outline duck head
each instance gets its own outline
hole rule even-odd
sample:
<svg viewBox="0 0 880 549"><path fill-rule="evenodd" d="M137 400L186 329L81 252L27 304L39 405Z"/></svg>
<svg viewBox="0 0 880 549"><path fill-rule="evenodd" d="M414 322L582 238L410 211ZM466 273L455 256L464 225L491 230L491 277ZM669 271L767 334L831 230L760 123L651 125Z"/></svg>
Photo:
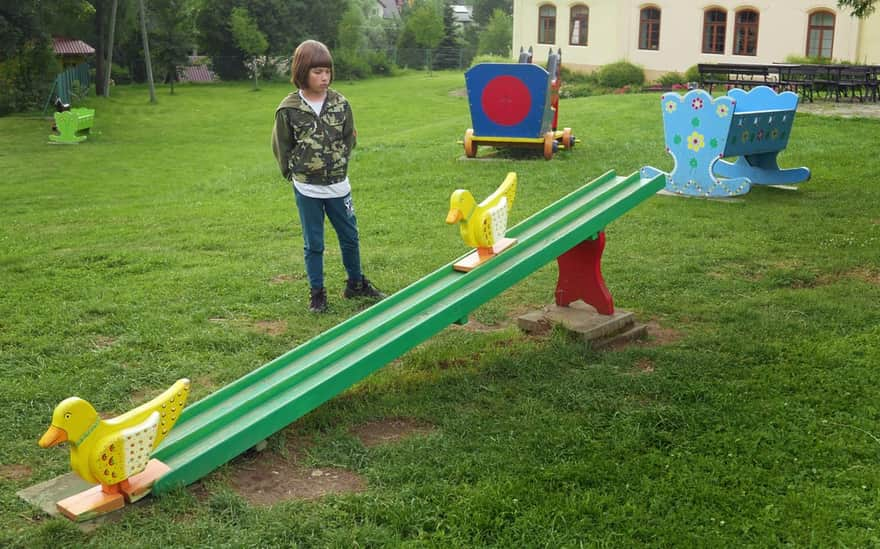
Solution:
<svg viewBox="0 0 880 549"><path fill-rule="evenodd" d="M450 208L446 220L446 224L453 224L462 221L468 221L476 206L476 202L470 191L459 189L452 193L450 200Z"/></svg>
<svg viewBox="0 0 880 549"><path fill-rule="evenodd" d="M54 410L51 425L39 441L39 447L48 448L63 442L68 441L77 446L97 426L99 419L97 412L89 403L79 397L70 397L61 402Z"/></svg>

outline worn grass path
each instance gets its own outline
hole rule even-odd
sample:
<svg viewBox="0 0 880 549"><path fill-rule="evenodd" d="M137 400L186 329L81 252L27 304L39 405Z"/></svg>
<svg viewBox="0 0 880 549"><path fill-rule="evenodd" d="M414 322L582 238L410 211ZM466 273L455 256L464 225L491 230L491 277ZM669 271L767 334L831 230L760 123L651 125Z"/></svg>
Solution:
<svg viewBox="0 0 880 549"><path fill-rule="evenodd" d="M343 274L333 237L327 244L327 276L332 310L325 317L308 315L299 230L290 189L279 178L268 146L272 114L288 87L275 83L253 93L246 83L179 87L175 97L160 91L158 105L148 105L146 89L118 87L110 100L94 99L97 135L79 147L47 146L48 122L37 117L0 117L0 411L0 546L401 546L476 547L669 546L869 546L880 542L880 407L880 190L873 170L880 121L799 115L782 166L810 166L814 177L797 192L758 188L736 203L655 197L609 226L603 271L617 305L658 326L650 343L599 353L555 331L540 339L523 336L510 324L513 315L551 301L556 271L552 264L477 310L471 328L450 328L269 440L273 459L352 473L365 480L363 492L258 505L237 491L239 460L184 491L159 498L90 533L32 510L14 492L67 471L67 451L36 446L56 403L73 393L88 399L102 412L120 414L185 375L194 380L193 399L200 398L354 314L361 305L341 300ZM657 95L608 96L563 100L560 121L584 141L551 161L500 153L488 161L464 161L459 143L469 120L461 73L411 74L384 80L337 84L354 106L360 139L351 170L367 275L384 289L395 292L463 252L456 230L442 224L451 191L464 186L483 198L513 169L520 175L514 224L608 169L627 175L644 165L667 167ZM367 445L354 434L367 425L395 419L422 426L418 434L389 444Z"/></svg>

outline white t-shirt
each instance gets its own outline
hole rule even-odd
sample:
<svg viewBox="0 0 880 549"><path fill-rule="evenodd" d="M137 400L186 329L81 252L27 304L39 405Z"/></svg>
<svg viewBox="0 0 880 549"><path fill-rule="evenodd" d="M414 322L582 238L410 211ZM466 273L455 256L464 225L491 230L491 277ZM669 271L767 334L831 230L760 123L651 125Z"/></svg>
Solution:
<svg viewBox="0 0 880 549"><path fill-rule="evenodd" d="M316 185L303 183L293 180L293 184L297 191L306 196L312 198L340 198L350 194L351 190L350 182L348 176L342 181L334 184L326 185ZM326 95L318 101L310 101L300 90L299 94L303 101L310 106L316 115L320 115L321 110L326 99Z"/></svg>

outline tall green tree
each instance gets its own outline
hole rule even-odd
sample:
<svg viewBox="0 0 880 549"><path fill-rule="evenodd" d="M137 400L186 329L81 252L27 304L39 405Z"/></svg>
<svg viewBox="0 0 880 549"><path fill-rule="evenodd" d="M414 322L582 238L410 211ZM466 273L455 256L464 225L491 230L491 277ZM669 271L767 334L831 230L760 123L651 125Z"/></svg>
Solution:
<svg viewBox="0 0 880 549"><path fill-rule="evenodd" d="M473 0L473 20L479 27L484 28L488 23L496 9L500 9L508 15L512 15L512 0Z"/></svg>
<svg viewBox="0 0 880 549"><path fill-rule="evenodd" d="M838 7L844 8L849 7L853 15L859 18L863 18L872 14L876 8L876 0L838 0Z"/></svg>
<svg viewBox="0 0 880 549"><path fill-rule="evenodd" d="M426 54L426 61L429 71L432 65L433 49L437 47L444 34L443 20L441 16L430 2L420 2L411 9L405 16L404 36L410 37L414 43L424 49Z"/></svg>
<svg viewBox="0 0 880 549"><path fill-rule="evenodd" d="M434 67L442 69L446 69L458 67L461 61L462 40L460 36L459 27L455 21L451 3L445 2L443 8L443 35L437 46L437 52Z"/></svg>
<svg viewBox="0 0 880 549"><path fill-rule="evenodd" d="M0 5L0 115L35 108L49 93L52 81L58 69L57 61L52 52L50 37L41 24L41 2L33 1L9 2Z"/></svg>
<svg viewBox="0 0 880 549"><path fill-rule="evenodd" d="M512 36L513 16L500 9L495 9L485 27L479 34L479 41L478 52L481 54L491 54L509 57L512 43Z"/></svg>
<svg viewBox="0 0 880 549"><path fill-rule="evenodd" d="M174 95L174 83L177 77L177 67L188 63L188 56L194 46L193 13L190 2L186 0L151 0L150 4L151 24L150 33L152 37L151 43L154 53L155 64L162 71L164 81L170 83L170 93Z"/></svg>
<svg viewBox="0 0 880 549"><path fill-rule="evenodd" d="M258 61L258 57L264 54L268 47L268 41L257 25L246 8L240 7L236 7L231 11L229 26L233 36L239 48L247 54L250 59L251 69L254 79L254 89L258 90L258 76L259 72Z"/></svg>

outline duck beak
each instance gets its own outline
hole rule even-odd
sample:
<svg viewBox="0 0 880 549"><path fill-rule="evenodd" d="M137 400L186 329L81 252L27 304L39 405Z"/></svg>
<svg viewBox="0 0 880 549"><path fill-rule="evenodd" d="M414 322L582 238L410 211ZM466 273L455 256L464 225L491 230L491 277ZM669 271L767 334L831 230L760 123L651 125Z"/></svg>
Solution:
<svg viewBox="0 0 880 549"><path fill-rule="evenodd" d="M459 209L453 207L449 212L446 219L446 224L453 224L459 222L462 218L462 213Z"/></svg>
<svg viewBox="0 0 880 549"><path fill-rule="evenodd" d="M60 443L68 440L67 433L63 430L51 425L44 435L40 439L38 443L41 448L47 448L52 447Z"/></svg>

